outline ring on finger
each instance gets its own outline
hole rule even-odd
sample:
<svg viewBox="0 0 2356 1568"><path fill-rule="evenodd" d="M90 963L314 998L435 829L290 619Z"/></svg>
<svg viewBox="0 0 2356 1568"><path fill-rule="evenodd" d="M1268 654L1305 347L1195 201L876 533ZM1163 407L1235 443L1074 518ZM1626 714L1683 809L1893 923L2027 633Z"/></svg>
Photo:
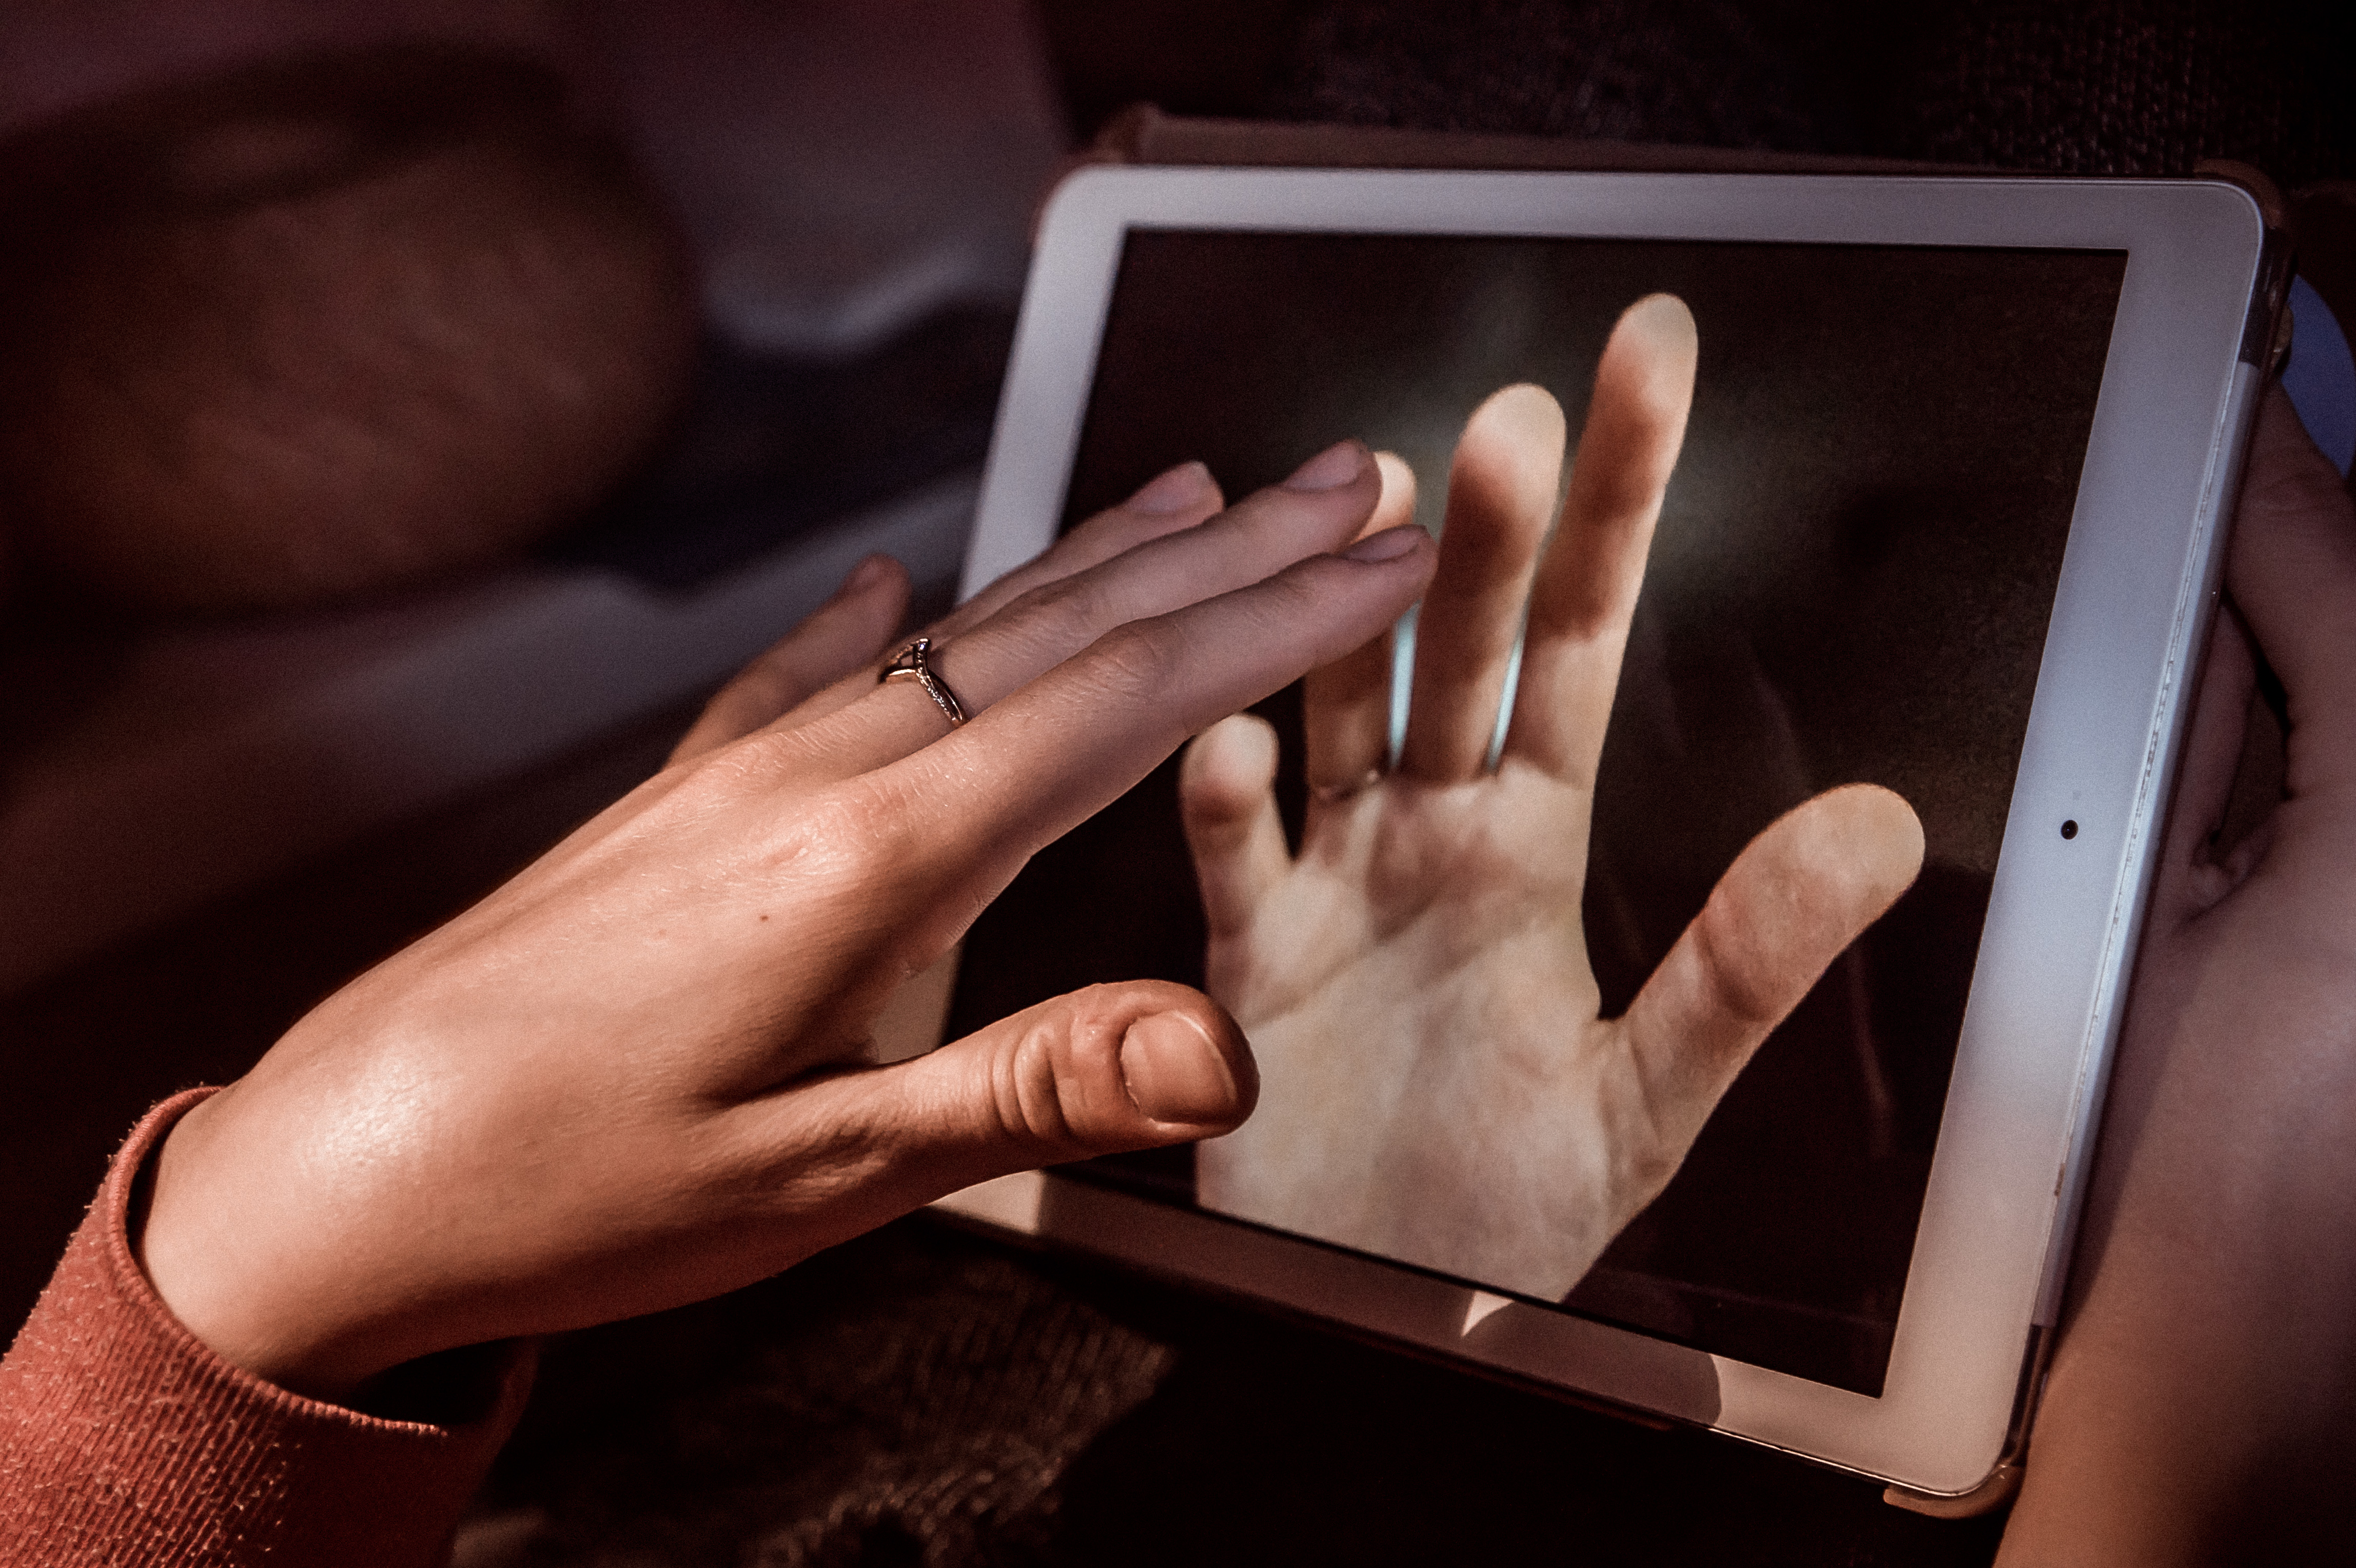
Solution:
<svg viewBox="0 0 2356 1568"><path fill-rule="evenodd" d="M1380 783L1383 775L1379 768L1369 767L1356 779L1342 783L1322 783L1312 787L1311 795L1320 804L1330 805L1350 799Z"/></svg>
<svg viewBox="0 0 2356 1568"><path fill-rule="evenodd" d="M916 681L954 727L967 721L966 710L948 686L930 668L929 656L933 639L922 636L905 647L879 673L879 684L900 679Z"/></svg>

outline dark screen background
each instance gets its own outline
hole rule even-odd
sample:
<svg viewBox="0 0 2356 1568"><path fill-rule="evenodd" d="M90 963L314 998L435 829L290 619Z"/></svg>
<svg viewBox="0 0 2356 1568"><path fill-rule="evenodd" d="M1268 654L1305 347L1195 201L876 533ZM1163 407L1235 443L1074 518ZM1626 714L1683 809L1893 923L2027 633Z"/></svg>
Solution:
<svg viewBox="0 0 2356 1568"><path fill-rule="evenodd" d="M1675 292L1694 310L1701 348L1692 420L1660 523L1603 753L1583 914L1607 1014L1623 1008L1744 843L1778 814L1824 789L1866 779L1904 794L1925 827L1926 867L1915 887L1834 966L1738 1080L1665 1193L1631 1224L1564 1308L1867 1394L1879 1393L2123 274L2121 253L1133 231L1125 246L1063 521L1068 528L1175 462L1200 456L1237 498L1346 434L1401 453L1418 472L1421 521L1438 529L1451 449L1466 416L1491 391L1520 380L1547 387L1580 430L1594 363L1618 312L1648 292ZM952 1036L1076 985L1142 975L1201 983L1204 929L1175 811L1174 761L1029 866L969 933L949 1023ZM1093 1163L1085 1175L1191 1203L1191 1149ZM1280 798L1298 834L1297 694L1264 705L1288 736Z"/></svg>

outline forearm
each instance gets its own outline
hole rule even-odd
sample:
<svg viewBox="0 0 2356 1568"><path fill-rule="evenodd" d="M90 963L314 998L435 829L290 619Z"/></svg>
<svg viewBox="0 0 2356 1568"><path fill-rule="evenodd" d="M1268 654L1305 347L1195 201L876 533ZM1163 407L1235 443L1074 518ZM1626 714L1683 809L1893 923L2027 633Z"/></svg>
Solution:
<svg viewBox="0 0 2356 1568"><path fill-rule="evenodd" d="M158 1299L133 1257L127 1226L139 1172L165 1133L202 1095L191 1093L157 1107L127 1142L37 1306L0 1366L0 1560L28 1564L141 1563L179 1568L292 1563L438 1563L454 1524L519 1414L530 1381L530 1357L520 1347L490 1353L464 1425L382 1419L292 1395L231 1366L190 1336Z"/></svg>

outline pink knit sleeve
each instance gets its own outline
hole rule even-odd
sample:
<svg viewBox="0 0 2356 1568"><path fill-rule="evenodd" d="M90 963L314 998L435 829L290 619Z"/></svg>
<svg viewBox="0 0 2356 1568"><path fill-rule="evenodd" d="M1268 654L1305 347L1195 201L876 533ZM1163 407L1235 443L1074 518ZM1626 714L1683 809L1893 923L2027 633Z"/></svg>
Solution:
<svg viewBox="0 0 2356 1568"><path fill-rule="evenodd" d="M532 1357L522 1346L504 1349L485 1374L482 1416L458 1427L385 1420L291 1394L223 1361L187 1331L155 1294L129 1250L125 1221L134 1184L147 1157L177 1118L211 1091L198 1090L159 1104L130 1136L48 1285L0 1366L0 1562L17 1566L142 1563L157 1568L258 1564L434 1564L444 1560L455 1520L518 1416L530 1388Z"/></svg>

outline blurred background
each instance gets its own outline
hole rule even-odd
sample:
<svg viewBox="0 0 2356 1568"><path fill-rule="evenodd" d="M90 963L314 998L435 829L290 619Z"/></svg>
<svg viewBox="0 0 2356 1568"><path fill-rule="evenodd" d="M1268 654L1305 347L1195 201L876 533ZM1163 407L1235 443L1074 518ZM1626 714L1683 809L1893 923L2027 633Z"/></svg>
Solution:
<svg viewBox="0 0 2356 1568"><path fill-rule="evenodd" d="M1859 0L19 0L0 10L0 1317L26 1312L123 1132L157 1097L235 1076L302 1012L352 974L467 904L653 768L705 693L879 549L909 565L925 612L951 593L1020 292L1032 212L1060 170L1140 102L1176 113L2107 174L2182 174L2202 156L2243 158L2307 198L2296 381L2314 432L2346 470L2356 426L2342 319L2355 305L2356 62L2343 5L2130 0L1868 6ZM981 1244L905 1226L741 1298L558 1347L536 1415L487 1502L469 1562L951 1562L1445 1557L1584 1540L1602 1560L1972 1562L1994 1538L1882 1509L1869 1488L1681 1434L1649 1434L1068 1263L1018 1263ZM1697 1484L1741 1506L1673 1509Z"/></svg>

